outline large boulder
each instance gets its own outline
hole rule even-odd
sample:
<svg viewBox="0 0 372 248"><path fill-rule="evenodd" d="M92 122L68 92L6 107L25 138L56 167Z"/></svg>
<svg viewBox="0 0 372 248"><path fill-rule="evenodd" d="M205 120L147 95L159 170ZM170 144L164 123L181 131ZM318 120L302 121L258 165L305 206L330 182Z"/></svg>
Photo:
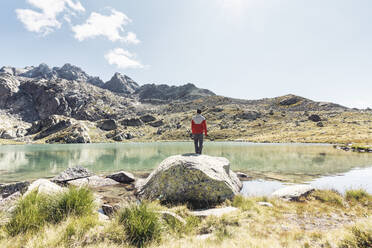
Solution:
<svg viewBox="0 0 372 248"><path fill-rule="evenodd" d="M128 172L122 171L115 173L107 176L107 178L109 178L114 180L120 183L131 183L135 181L135 178L133 174Z"/></svg>
<svg viewBox="0 0 372 248"><path fill-rule="evenodd" d="M162 202L167 203L182 203L186 202L197 208L211 207L228 199L232 199L240 191L242 184L234 172L230 170L230 163L226 158L203 155L186 154L180 155L172 156L164 160L149 176L143 183L139 184L138 195L143 198L151 200L158 199Z"/></svg>
<svg viewBox="0 0 372 248"><path fill-rule="evenodd" d="M141 126L143 123L140 119L136 118L131 118L129 119L125 119L121 120L121 124L124 126Z"/></svg>
<svg viewBox="0 0 372 248"><path fill-rule="evenodd" d="M287 200L296 201L301 197L307 196L309 194L316 189L310 185L292 185L294 186L290 186L279 189L272 193L272 196L280 198Z"/></svg>
<svg viewBox="0 0 372 248"><path fill-rule="evenodd" d="M116 121L112 119L106 119L108 120L103 120L98 123L98 127L103 130L108 131L110 131L116 129L118 127Z"/></svg>
<svg viewBox="0 0 372 248"><path fill-rule="evenodd" d="M68 181L68 184L71 185L79 187L84 186L92 188L108 186L111 186L119 184L118 182L114 180L109 178L105 178L98 176L95 175L90 177L82 178L70 181Z"/></svg>

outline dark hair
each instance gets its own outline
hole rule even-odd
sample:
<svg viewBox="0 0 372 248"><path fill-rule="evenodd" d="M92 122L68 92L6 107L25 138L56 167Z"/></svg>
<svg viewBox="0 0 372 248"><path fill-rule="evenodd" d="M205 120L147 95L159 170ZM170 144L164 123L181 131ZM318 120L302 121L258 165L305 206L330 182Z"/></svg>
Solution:
<svg viewBox="0 0 372 248"><path fill-rule="evenodd" d="M197 113L200 114L203 112L199 109L197 109Z"/></svg>

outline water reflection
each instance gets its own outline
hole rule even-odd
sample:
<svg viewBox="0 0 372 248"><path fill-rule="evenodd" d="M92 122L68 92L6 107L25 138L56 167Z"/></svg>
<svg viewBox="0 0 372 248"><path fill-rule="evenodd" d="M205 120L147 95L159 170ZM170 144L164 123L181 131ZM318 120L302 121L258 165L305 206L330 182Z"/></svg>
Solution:
<svg viewBox="0 0 372 248"><path fill-rule="evenodd" d="M32 145L10 146L0 146L0 183L44 177L50 177L70 166L80 165L86 167L95 172L104 172L121 170L136 171L149 171L158 165L164 158L176 154L190 153L194 144L187 142L173 142L171 143L148 143L69 145ZM346 172L356 167L367 167L372 165L372 154L360 154L336 150L327 145L283 144L258 144L223 142L206 143L204 153L210 155L227 157L230 161L233 170L238 170L261 173L272 173L290 175L304 175L319 176Z"/></svg>

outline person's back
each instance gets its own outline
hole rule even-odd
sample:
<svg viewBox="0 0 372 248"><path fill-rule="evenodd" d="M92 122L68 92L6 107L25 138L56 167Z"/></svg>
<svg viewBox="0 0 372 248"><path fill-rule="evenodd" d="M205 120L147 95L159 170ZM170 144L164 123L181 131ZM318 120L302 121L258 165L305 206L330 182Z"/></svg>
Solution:
<svg viewBox="0 0 372 248"><path fill-rule="evenodd" d="M206 121L205 117L201 115L201 111L199 108L197 111L197 115L196 115L192 118L191 125L192 132L194 141L195 149L195 153L200 154L202 153L203 143L203 134L204 132L207 137L207 130Z"/></svg>

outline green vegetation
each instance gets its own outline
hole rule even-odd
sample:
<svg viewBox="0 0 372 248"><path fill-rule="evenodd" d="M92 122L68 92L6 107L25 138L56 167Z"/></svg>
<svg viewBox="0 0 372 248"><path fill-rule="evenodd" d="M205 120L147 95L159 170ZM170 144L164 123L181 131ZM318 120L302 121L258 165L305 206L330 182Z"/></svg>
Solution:
<svg viewBox="0 0 372 248"><path fill-rule="evenodd" d="M158 214L153 210L145 203L138 205L132 205L123 209L118 215L119 221L124 227L125 232L127 239L129 243L138 247L142 247L146 244L153 241L159 241L161 237L161 227Z"/></svg>
<svg viewBox="0 0 372 248"><path fill-rule="evenodd" d="M369 229L365 227L363 228L356 226L354 226L351 231L352 234L347 237L340 242L339 248L368 248L372 247L372 228L370 227Z"/></svg>
<svg viewBox="0 0 372 248"><path fill-rule="evenodd" d="M54 196L39 194L35 191L30 193L19 201L14 212L12 213L10 221L6 226L7 232L12 236L22 233L30 232L34 232L40 229L46 223L58 223L65 219L70 215L79 216L89 215L93 213L94 207L94 200L92 192L85 188L75 188L71 187L68 191L58 194Z"/></svg>
<svg viewBox="0 0 372 248"><path fill-rule="evenodd" d="M216 247L334 247L342 248L371 247L372 237L372 196L361 190L349 191L343 196L335 191L315 191L299 202L290 202L268 197L249 197L237 196L231 201L227 201L219 207L234 206L240 210L219 217L211 216L205 218L195 217L185 205L177 206L163 206L156 202L147 202L125 206L108 221L99 221L93 207L91 193L87 189L70 188L69 191L54 197L39 195L34 192L21 199L7 224L2 221L3 217L0 213L0 248L25 247L88 247L92 248L105 247L117 248L122 247L165 247L193 247L197 248ZM162 215L161 211L171 212L183 218L186 222L180 221L170 215ZM262 201L270 202L274 207L262 206L256 203ZM57 217L50 218L50 214L57 213Z"/></svg>

